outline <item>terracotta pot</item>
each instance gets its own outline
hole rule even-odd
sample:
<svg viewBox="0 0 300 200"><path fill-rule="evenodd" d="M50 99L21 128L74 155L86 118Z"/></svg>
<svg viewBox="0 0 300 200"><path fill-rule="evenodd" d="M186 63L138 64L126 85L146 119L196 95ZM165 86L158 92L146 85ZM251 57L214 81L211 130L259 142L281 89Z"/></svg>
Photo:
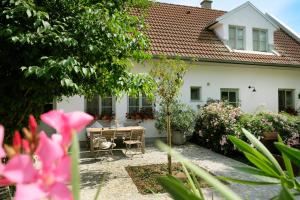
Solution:
<svg viewBox="0 0 300 200"><path fill-rule="evenodd" d="M264 132L263 134L264 140L276 140L277 142L278 138L278 133L276 132Z"/></svg>

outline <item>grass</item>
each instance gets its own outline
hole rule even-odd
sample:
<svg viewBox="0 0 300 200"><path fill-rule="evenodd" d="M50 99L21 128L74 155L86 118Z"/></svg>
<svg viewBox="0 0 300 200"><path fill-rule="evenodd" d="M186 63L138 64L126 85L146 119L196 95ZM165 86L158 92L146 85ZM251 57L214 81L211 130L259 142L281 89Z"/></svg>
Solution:
<svg viewBox="0 0 300 200"><path fill-rule="evenodd" d="M135 166L129 166L125 168L129 175L132 179L136 186L138 190L141 194L163 193L165 193L166 192L161 185L157 182L157 178L161 176L163 176L167 174L167 164L151 164L153 165ZM186 178L182 168L181 164L177 163L173 163L172 175L176 177L185 183L186 182ZM199 178L197 178L198 181L200 185L200 187L204 188L208 187L207 183L203 180Z"/></svg>

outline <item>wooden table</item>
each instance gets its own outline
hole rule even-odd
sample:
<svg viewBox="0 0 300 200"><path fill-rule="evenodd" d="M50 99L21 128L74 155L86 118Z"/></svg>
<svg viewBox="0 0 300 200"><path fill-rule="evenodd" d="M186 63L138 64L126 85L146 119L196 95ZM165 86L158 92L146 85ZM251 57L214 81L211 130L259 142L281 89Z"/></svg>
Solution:
<svg viewBox="0 0 300 200"><path fill-rule="evenodd" d="M92 142L95 135L100 134L101 134L101 131L106 130L115 130L116 132L115 134L116 138L122 138L122 139L129 134L133 130L142 130L141 133L142 133L141 137L142 143L142 152L144 155L145 151L145 128L141 126L130 126L126 127L110 128L87 128L87 131L90 135L90 145L90 149L92 153L94 151L93 142Z"/></svg>

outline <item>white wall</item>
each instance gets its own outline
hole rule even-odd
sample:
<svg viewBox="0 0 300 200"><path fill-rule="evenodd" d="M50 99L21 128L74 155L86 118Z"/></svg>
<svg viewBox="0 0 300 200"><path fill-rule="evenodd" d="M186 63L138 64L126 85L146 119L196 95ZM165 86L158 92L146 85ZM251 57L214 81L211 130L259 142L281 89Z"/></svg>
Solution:
<svg viewBox="0 0 300 200"><path fill-rule="evenodd" d="M300 108L300 101L297 96L300 92L300 69L293 69L257 66L251 65L237 65L227 64L205 63L194 63L189 66L189 70L185 76L185 80L180 97L180 100L191 105L195 108L199 105L204 105L208 98L220 99L220 88L239 88L239 97L241 101L241 109L247 112L254 112L259 106L264 105L267 110L277 112L278 110L278 89L282 88L287 89L295 89L295 108ZM84 97L75 96L64 100L58 103L57 108L62 109L68 112L77 110L84 111ZM121 99L117 100L116 105L116 116L120 122L126 121L126 114L128 111L128 97L125 96ZM145 120L141 125L146 128L146 137L162 137L154 127L155 120ZM190 86L197 86L201 87L201 93L202 99L198 103L190 100ZM148 72L150 68L146 63L146 66L139 64L133 70L133 72ZM256 87L257 92L254 93L248 89L249 85ZM80 139L84 141L85 137L84 134L82 134Z"/></svg>
<svg viewBox="0 0 300 200"><path fill-rule="evenodd" d="M242 7L234 12L230 12L227 14L231 13L230 15L222 20L217 24L213 27L214 30L217 35L220 39L226 43L228 42L229 38L229 25L240 26L245 27L245 31L246 43L245 50L249 51L253 51L253 28L263 29L267 29L268 31L268 39L269 45L273 46L274 44L274 33L276 29L272 23L262 16L256 9L249 5L245 5L247 6Z"/></svg>

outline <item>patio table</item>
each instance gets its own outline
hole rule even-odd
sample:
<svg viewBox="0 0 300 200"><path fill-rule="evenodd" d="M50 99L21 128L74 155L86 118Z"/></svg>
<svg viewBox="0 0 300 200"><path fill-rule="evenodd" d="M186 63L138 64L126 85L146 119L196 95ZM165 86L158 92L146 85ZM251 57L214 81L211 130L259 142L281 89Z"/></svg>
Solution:
<svg viewBox="0 0 300 200"><path fill-rule="evenodd" d="M118 138L122 138L122 139L130 134L132 130L142 130L141 133L142 148L142 152L144 155L145 151L145 128L141 126L130 126L126 127L108 128L87 128L87 132L89 133L90 137L90 148L91 152L94 152L93 140L95 135L100 135L103 130L112 130L116 131L115 133L115 137ZM105 135L102 136L105 137Z"/></svg>

